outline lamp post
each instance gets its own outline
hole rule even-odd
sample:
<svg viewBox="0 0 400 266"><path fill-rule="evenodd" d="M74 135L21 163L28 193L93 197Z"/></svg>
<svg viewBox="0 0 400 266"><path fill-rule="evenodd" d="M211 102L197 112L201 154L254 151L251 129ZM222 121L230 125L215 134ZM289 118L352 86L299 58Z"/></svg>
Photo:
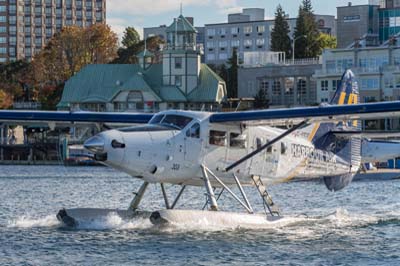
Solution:
<svg viewBox="0 0 400 266"><path fill-rule="evenodd" d="M308 36L306 35L300 35L302 36L298 36L297 38L292 38L293 45L292 46L292 64L294 64L295 56L295 41L299 39L304 37L305 38Z"/></svg>

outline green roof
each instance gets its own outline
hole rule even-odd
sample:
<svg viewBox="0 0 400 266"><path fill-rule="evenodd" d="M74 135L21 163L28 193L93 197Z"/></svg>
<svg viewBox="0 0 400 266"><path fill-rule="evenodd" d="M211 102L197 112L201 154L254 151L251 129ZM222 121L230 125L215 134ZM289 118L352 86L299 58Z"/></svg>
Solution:
<svg viewBox="0 0 400 266"><path fill-rule="evenodd" d="M201 68L199 81L199 85L192 91L191 91L187 97L189 101L194 102L221 102L226 95L227 95L225 81L221 78L205 64L201 64ZM220 89L220 85L222 85L223 91L219 91Z"/></svg>
<svg viewBox="0 0 400 266"><path fill-rule="evenodd" d="M162 99L169 102L187 102L187 99L182 91L178 87L174 86L163 86L159 88L157 88L157 90Z"/></svg>
<svg viewBox="0 0 400 266"><path fill-rule="evenodd" d="M144 71L138 64L110 64L104 65L98 64L96 65L88 65L66 82L61 100L57 107L62 108L70 107L70 103L110 103L122 91L128 91L137 90L145 92L153 97L156 101L165 102L221 102L226 94L225 82L206 65L201 63L199 85L187 95L179 88L175 86L165 86L162 81L163 75L163 68L162 64L154 64Z"/></svg>
<svg viewBox="0 0 400 266"><path fill-rule="evenodd" d="M169 32L186 32L197 33L197 31L189 21L182 15L181 15L176 19L174 19L174 21L166 30L167 34Z"/></svg>

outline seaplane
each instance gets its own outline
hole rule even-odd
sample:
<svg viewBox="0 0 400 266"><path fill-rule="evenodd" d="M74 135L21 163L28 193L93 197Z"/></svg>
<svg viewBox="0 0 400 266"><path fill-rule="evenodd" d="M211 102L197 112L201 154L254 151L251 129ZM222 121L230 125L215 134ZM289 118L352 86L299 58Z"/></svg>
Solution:
<svg viewBox="0 0 400 266"><path fill-rule="evenodd" d="M361 163L361 142L369 133L361 130L360 119L377 119L400 116L400 101L372 103L359 103L359 92L355 77L350 69L343 74L341 86L335 93L329 104L325 104L315 107L213 113L176 110L168 110L153 114L69 112L32 112L0 111L0 120L68 121L76 123L81 122L111 122L143 124L104 131L86 140L83 146L93 154L97 161L141 180L142 184L126 210L80 208L76 209L61 209L56 217L68 226L76 226L83 220L95 219L115 213L126 219L133 219L138 216L149 218L152 223L161 225L178 223L182 221L205 219L213 223L228 223L234 227L274 223L283 217L267 189L271 185L287 181L297 176L303 179L322 178L327 188L332 191L341 190L350 184L355 174L359 171ZM206 197L205 208L197 210L180 210L175 207L188 186L203 187ZM164 198L165 206L156 211L148 212L139 208L148 187L151 183L160 184L160 197ZM227 192L243 211L223 211L217 201L222 193ZM262 200L265 213L256 213L243 187L252 187ZM180 186L179 191L173 201L168 200L165 184Z"/></svg>

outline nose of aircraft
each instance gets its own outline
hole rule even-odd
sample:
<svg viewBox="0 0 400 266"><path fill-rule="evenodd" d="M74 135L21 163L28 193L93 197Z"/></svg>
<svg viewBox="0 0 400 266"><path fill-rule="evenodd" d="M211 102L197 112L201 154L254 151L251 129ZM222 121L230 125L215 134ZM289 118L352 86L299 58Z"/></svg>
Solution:
<svg viewBox="0 0 400 266"><path fill-rule="evenodd" d="M103 138L100 136L95 136L90 138L84 142L84 148L94 153L100 153L104 151L105 142Z"/></svg>

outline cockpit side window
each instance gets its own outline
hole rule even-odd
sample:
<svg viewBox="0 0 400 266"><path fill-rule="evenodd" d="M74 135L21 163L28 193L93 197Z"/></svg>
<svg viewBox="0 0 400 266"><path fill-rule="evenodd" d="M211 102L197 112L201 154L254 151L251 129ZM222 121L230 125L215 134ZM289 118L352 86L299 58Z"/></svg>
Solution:
<svg viewBox="0 0 400 266"><path fill-rule="evenodd" d="M219 146L225 146L226 144L226 137L227 133L224 131L210 130L209 140L209 144Z"/></svg>
<svg viewBox="0 0 400 266"><path fill-rule="evenodd" d="M191 128L186 131L186 136L192 138L200 138L200 125L199 123L195 123Z"/></svg>
<svg viewBox="0 0 400 266"><path fill-rule="evenodd" d="M239 133L235 133L231 132L230 135L230 139L229 144L230 142L230 147L235 148L245 149L246 147L246 135L243 135Z"/></svg>
<svg viewBox="0 0 400 266"><path fill-rule="evenodd" d="M157 124L161 122L161 121L164 117L164 115L157 115L153 117L149 123L152 124Z"/></svg>

